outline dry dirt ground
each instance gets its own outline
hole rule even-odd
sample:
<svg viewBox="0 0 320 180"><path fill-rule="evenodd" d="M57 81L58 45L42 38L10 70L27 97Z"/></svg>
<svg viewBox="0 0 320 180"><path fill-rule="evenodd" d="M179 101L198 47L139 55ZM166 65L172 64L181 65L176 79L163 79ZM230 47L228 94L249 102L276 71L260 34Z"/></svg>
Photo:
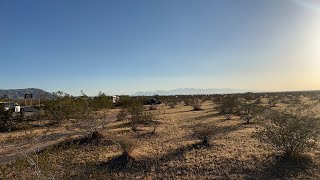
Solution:
<svg viewBox="0 0 320 180"><path fill-rule="evenodd" d="M203 111L193 111L192 107L179 104L176 108L171 108L162 104L157 109L152 111L157 117L157 124L156 133L152 135L153 126L140 126L138 131L134 132L126 126L127 122L117 122L115 116L119 110L111 110L104 120L104 124L100 131L104 137L100 143L74 146L57 150L48 151L39 166L43 173L51 168L58 168L53 170L53 175L47 172L46 177L55 176L58 180L59 174L77 179L198 179L320 179L320 150L316 149L306 153L304 158L297 161L283 159L269 146L258 141L254 135L259 127L258 123L246 124L235 115L231 120L227 120L215 110L215 104L207 100L202 107ZM15 164L7 163L25 152L30 153L37 148L44 148L57 142L83 134L80 130L69 128L65 126L51 128L40 128L33 130L31 135L23 131L0 134L0 162L7 164L1 167L13 168ZM136 159L124 167L114 169L111 165L112 160L121 154L120 146L112 140L125 138L134 142L135 147L131 154ZM214 132L209 147L196 146L199 141L193 134L194 127L211 127ZM24 178L35 177L35 166L31 165L29 169L20 169L21 173L25 172ZM35 157L30 155L30 158L41 158L41 154ZM14 175L12 179L19 179L19 175ZM68 161L67 166L63 161Z"/></svg>

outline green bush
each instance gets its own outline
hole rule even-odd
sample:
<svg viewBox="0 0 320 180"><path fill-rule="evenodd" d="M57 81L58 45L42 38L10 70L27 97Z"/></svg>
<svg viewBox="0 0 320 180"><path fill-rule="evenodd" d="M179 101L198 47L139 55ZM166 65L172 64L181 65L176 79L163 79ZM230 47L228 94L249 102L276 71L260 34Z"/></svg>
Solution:
<svg viewBox="0 0 320 180"><path fill-rule="evenodd" d="M0 130L3 131L11 130L12 127L14 123L14 119L13 114L14 113L12 109L5 111L1 106L0 108Z"/></svg>
<svg viewBox="0 0 320 180"><path fill-rule="evenodd" d="M45 111L48 116L53 120L57 121L73 119L77 119L77 120L81 119L85 119L90 117L92 110L89 106L88 98L77 98L70 96L66 94L65 96L61 96L58 98L52 100L48 100L45 104Z"/></svg>
<svg viewBox="0 0 320 180"><path fill-rule="evenodd" d="M144 106L141 102L137 100L133 100L120 110L120 116L118 113L118 120L123 120L127 118L130 122L131 127L133 131L137 130L137 126L141 124L148 124L152 123L155 118L153 114L151 112L145 111L144 110Z"/></svg>
<svg viewBox="0 0 320 180"><path fill-rule="evenodd" d="M97 111L103 109L109 109L113 107L113 105L111 97L106 96L104 93L100 92L99 92L98 96L96 96L91 99L89 99L89 106L92 110Z"/></svg>

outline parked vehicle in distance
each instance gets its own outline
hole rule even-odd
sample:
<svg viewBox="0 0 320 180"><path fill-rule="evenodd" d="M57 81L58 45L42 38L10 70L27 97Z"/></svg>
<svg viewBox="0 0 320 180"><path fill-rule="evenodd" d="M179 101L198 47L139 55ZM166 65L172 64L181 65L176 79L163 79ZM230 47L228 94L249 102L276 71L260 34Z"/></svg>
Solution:
<svg viewBox="0 0 320 180"><path fill-rule="evenodd" d="M156 98L150 98L146 100L146 104L149 105L161 104L162 102Z"/></svg>
<svg viewBox="0 0 320 180"><path fill-rule="evenodd" d="M13 112L17 112L17 113L21 111L21 108L19 104L12 102L0 102L0 108L1 106L4 110L5 111L11 110L11 109L15 111Z"/></svg>
<svg viewBox="0 0 320 180"><path fill-rule="evenodd" d="M112 99L113 105L116 105L119 101L120 97L119 99L119 96L116 95L111 97L114 99Z"/></svg>

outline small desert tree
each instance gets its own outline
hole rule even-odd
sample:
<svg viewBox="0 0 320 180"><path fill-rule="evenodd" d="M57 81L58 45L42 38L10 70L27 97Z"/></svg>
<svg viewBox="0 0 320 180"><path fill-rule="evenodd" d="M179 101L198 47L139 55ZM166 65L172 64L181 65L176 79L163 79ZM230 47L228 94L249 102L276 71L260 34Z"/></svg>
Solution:
<svg viewBox="0 0 320 180"><path fill-rule="evenodd" d="M265 121L262 123L263 127L262 131L258 132L258 136L262 142L265 142L271 145L278 150L284 152L286 156L292 157L301 153L315 146L317 141L319 137L320 130L319 119L314 118L313 114L311 112L308 107L300 108L302 107L297 108L289 107L285 112L279 112L273 111L273 113L267 117Z"/></svg>

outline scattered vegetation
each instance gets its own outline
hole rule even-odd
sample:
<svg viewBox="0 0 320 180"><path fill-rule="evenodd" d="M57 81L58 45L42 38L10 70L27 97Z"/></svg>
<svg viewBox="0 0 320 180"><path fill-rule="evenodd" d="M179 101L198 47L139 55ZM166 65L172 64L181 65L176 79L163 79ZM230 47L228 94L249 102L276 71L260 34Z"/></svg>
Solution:
<svg viewBox="0 0 320 180"><path fill-rule="evenodd" d="M221 114L224 114L227 120L230 120L233 114L237 113L239 110L239 104L238 97L236 96L228 95L220 100L220 104L219 109Z"/></svg>
<svg viewBox="0 0 320 180"><path fill-rule="evenodd" d="M201 140L201 144L199 145L208 146L210 145L210 139L213 133L213 129L209 127L198 127L193 130L193 132L194 136L200 140Z"/></svg>
<svg viewBox="0 0 320 180"><path fill-rule="evenodd" d="M195 97L192 101L192 104L191 104L193 108L194 111L198 111L203 109L201 107L202 105L202 101L200 99L196 98Z"/></svg>
<svg viewBox="0 0 320 180"><path fill-rule="evenodd" d="M278 150L284 152L286 156L290 157L299 155L305 151L315 147L317 141L319 137L320 129L319 119L313 118L315 117L311 115L310 111L305 108L300 107L296 108L289 107L286 111L282 112L274 111L271 115L266 118L263 124L263 130L259 134L260 140L271 145Z"/></svg>
<svg viewBox="0 0 320 180"><path fill-rule="evenodd" d="M39 120L44 119L43 126L34 126L28 129L0 134L2 140L0 162L8 162L5 155L13 153L5 149L14 146L26 151L17 159L11 163L0 165L0 179L126 179L130 178L141 179L177 179L181 178L200 179L210 178L223 179L320 179L318 141L320 131L319 116L313 112L318 112L318 106L311 104L317 102L316 97L320 97L315 93L297 93L287 94L275 93L261 94L251 93L227 95L179 96L156 96L163 102L167 102L173 109L157 105L157 111L151 111L154 107L143 104L149 97L132 97L126 96L120 97L120 102L115 108L110 104L112 98L102 93L95 97L89 97L82 92L82 97L73 97L61 92L57 92L56 99L47 100L41 108L41 115L30 116L24 120L30 124L34 124ZM7 131L19 124L19 116L11 111L1 111L0 119L1 130ZM307 164L302 161L288 161L274 154L273 149L289 158L303 155L311 159ZM238 121L221 121L221 114L229 120L232 116L252 125L245 125ZM60 142L51 146L41 148L34 153L34 146L47 143ZM198 112L191 111L189 107L175 105L182 101L190 103L194 110L206 110ZM105 118L99 118L97 114L107 111ZM277 102L276 106L270 107L269 100ZM213 106L217 108L218 112L209 109ZM161 119L161 123L155 122L156 117ZM50 122L59 122L52 126ZM30 144L30 149L23 149ZM130 127L132 131L122 127ZM63 136L63 141L57 141ZM307 106L300 102L306 102Z"/></svg>

